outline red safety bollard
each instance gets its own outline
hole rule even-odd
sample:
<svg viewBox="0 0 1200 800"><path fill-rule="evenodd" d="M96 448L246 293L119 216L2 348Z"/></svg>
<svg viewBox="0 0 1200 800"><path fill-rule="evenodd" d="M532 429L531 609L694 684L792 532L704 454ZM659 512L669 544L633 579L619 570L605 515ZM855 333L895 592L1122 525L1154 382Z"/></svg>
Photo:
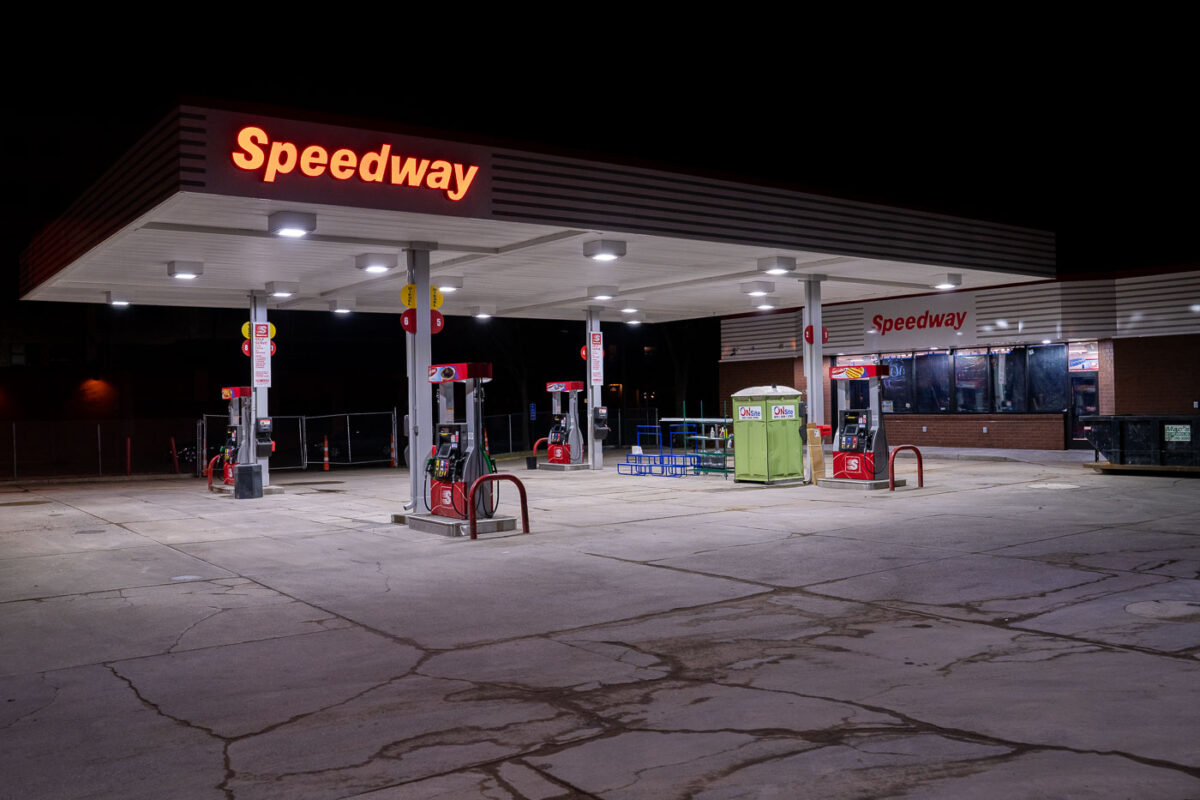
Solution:
<svg viewBox="0 0 1200 800"><path fill-rule="evenodd" d="M477 488L483 483L492 481L507 480L516 484L520 494L523 533L530 533L528 518L527 501L526 492L522 482L513 475L498 473L492 473L478 477L472 484L468 493L468 512L470 532L470 538L473 540L477 539L475 498Z"/></svg>
<svg viewBox="0 0 1200 800"><path fill-rule="evenodd" d="M889 491L894 491L895 487L894 466L896 454L902 451L909 450L915 453L917 457L918 477L918 488L923 488L923 470L922 457L918 447L911 445L903 445L893 448L889 456Z"/></svg>
<svg viewBox="0 0 1200 800"><path fill-rule="evenodd" d="M222 458L222 454L219 454L213 457L208 464L207 471L208 487L211 492L212 490L212 486L213 468L216 461Z"/></svg>
<svg viewBox="0 0 1200 800"><path fill-rule="evenodd" d="M324 436L324 454L323 471L330 471L328 436Z"/></svg>
<svg viewBox="0 0 1200 800"><path fill-rule="evenodd" d="M174 468L174 473L179 475L179 465L175 439L172 435L170 439L172 459Z"/></svg>

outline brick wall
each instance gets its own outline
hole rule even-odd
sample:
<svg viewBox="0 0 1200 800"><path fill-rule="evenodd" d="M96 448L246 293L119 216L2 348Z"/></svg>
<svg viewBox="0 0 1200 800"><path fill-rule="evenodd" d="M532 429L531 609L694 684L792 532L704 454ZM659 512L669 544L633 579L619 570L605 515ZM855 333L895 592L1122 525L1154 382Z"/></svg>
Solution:
<svg viewBox="0 0 1200 800"><path fill-rule="evenodd" d="M936 415L884 414L884 424L889 447L905 444L928 446L1063 450L1065 441L1065 423L1062 415L1013 414L1009 415ZM988 432L982 433L985 426Z"/></svg>
<svg viewBox="0 0 1200 800"><path fill-rule="evenodd" d="M1191 414L1200 413L1192 404L1200 399L1200 335L1170 336L1114 339L1112 343L1113 370L1115 375L1113 411L1101 413L1127 414Z"/></svg>
<svg viewBox="0 0 1200 800"><path fill-rule="evenodd" d="M724 362L719 365L719 382L720 400L725 402L728 409L730 398L733 392L752 386L775 384L789 386L808 393L802 358L786 358L755 361L737 362ZM827 423L831 422L832 412L832 383L830 379L830 359L823 359L823 379L824 407L826 411Z"/></svg>
<svg viewBox="0 0 1200 800"><path fill-rule="evenodd" d="M724 403L729 414L731 394L747 387L772 384L792 387L800 390L804 390L801 359L784 358L741 362L722 362L719 366L719 378L720 402Z"/></svg>
<svg viewBox="0 0 1200 800"><path fill-rule="evenodd" d="M1098 403L1097 413L1101 415L1114 415L1116 405L1115 396L1114 348L1112 339L1098 340L1098 351L1099 365L1097 377Z"/></svg>

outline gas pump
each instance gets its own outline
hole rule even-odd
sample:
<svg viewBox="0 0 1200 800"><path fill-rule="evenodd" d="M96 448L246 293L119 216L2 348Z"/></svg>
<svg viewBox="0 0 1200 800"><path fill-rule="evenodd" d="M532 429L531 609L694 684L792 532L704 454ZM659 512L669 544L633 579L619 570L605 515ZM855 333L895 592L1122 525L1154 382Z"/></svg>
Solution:
<svg viewBox="0 0 1200 800"><path fill-rule="evenodd" d="M226 430L226 439L222 447L223 463L223 483L234 487L234 496L238 499L256 498L263 496L262 477L262 468L257 462L257 458L268 458L275 451L272 436L273 425L271 418L260 418L252 423L252 387L222 387L222 398L229 401L229 418Z"/></svg>
<svg viewBox="0 0 1200 800"><path fill-rule="evenodd" d="M425 507L435 515L459 519L468 519L468 493L473 482L482 475L496 472L495 466L487 452L483 422L483 384L492 380L492 365L485 363L462 363L456 364L432 365L429 369L429 381L438 387L438 419L433 450L425 465L428 483ZM496 510L492 500L492 485L484 484L476 491L476 515L491 518ZM462 384L465 389L466 421L456 421L455 416L455 384Z"/></svg>
<svg viewBox="0 0 1200 800"><path fill-rule="evenodd" d="M830 378L837 387L838 409L838 424L834 439L833 478L870 481L887 481L889 476L888 467L889 452L882 420L880 396L880 378L888 376L890 368L886 365L832 367ZM850 408L850 381L868 379L868 408Z"/></svg>
<svg viewBox="0 0 1200 800"><path fill-rule="evenodd" d="M228 411L229 415L226 430L226 438L221 450L222 455L223 483L231 486L235 485L234 470L236 465L252 462L248 432L250 428L252 392L251 387L222 387L222 399L229 401Z"/></svg>
<svg viewBox="0 0 1200 800"><path fill-rule="evenodd" d="M552 394L552 414L554 422L547 436L548 463L558 465L583 465L585 456L582 435L578 423L578 395L585 387L582 381L548 382L545 389ZM562 395L565 393L569 395L568 410L565 415L562 410ZM594 420L593 424L599 428L599 420ZM606 433L606 409L604 421Z"/></svg>

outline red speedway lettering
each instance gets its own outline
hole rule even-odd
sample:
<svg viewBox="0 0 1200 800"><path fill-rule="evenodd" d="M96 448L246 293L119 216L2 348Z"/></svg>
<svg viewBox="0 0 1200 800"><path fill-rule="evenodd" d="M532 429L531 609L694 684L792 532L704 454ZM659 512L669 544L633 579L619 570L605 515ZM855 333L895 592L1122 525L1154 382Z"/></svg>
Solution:
<svg viewBox="0 0 1200 800"><path fill-rule="evenodd" d="M344 181L356 176L365 183L388 183L395 186L419 187L442 191L451 201L459 201L466 195L479 171L479 166L447 161L392 154L390 144L383 144L377 149L360 154L349 148L334 149L332 153L320 144L310 144L302 148L292 142L271 140L264 128L248 125L238 131L236 148L230 155L235 166L246 171L262 171L262 182L273 183L280 175L288 175L299 169L300 177L319 178L327 174L333 179Z"/></svg>
<svg viewBox="0 0 1200 800"><path fill-rule="evenodd" d="M942 314L934 314L926 311L919 316L894 317L894 318L875 315L872 320L872 325L883 337L890 331L925 329L947 327L959 331L965 320L968 312L950 312Z"/></svg>

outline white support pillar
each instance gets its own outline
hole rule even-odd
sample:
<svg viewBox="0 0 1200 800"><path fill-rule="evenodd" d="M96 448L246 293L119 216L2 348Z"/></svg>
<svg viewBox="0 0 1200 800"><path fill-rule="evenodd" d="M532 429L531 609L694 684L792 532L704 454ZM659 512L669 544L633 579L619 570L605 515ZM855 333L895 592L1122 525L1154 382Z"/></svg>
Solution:
<svg viewBox="0 0 1200 800"><path fill-rule="evenodd" d="M414 513L425 513L422 500L425 478L425 463L433 445L434 426L432 393L428 377L431 362L430 297L430 252L438 247L436 243L412 242L406 252L408 279L416 288L416 334L406 334L408 377L410 500Z"/></svg>
<svg viewBox="0 0 1200 800"><path fill-rule="evenodd" d="M595 408L602 406L603 370L603 343L599 317L602 307L590 306L587 311L585 345L588 355L588 373L585 379L587 387L587 409L585 414L588 448L589 468L595 470L603 469L602 441L596 437L595 428L592 422ZM592 343L594 333L600 336L601 348L593 348ZM598 376L594 382L593 376Z"/></svg>
<svg viewBox="0 0 1200 800"><path fill-rule="evenodd" d="M811 344L805 338L803 350L804 371L807 387L806 393L808 417L809 423L826 425L823 388L823 366L821 285L824 275L809 275L804 278L805 301L802 325L806 331L810 325L813 332Z"/></svg>
<svg viewBox="0 0 1200 800"><path fill-rule="evenodd" d="M270 416L268 399L269 386L255 386L254 358L250 358L252 396L251 409L251 429L243 432L251 454L256 453L254 428L257 419ZM269 324L267 313L267 297L265 292L255 291L250 294L250 331L253 338L255 324ZM255 462L261 466L262 482L263 487L269 486L269 457L260 457L254 455ZM267 357L269 364L270 356L268 352Z"/></svg>

